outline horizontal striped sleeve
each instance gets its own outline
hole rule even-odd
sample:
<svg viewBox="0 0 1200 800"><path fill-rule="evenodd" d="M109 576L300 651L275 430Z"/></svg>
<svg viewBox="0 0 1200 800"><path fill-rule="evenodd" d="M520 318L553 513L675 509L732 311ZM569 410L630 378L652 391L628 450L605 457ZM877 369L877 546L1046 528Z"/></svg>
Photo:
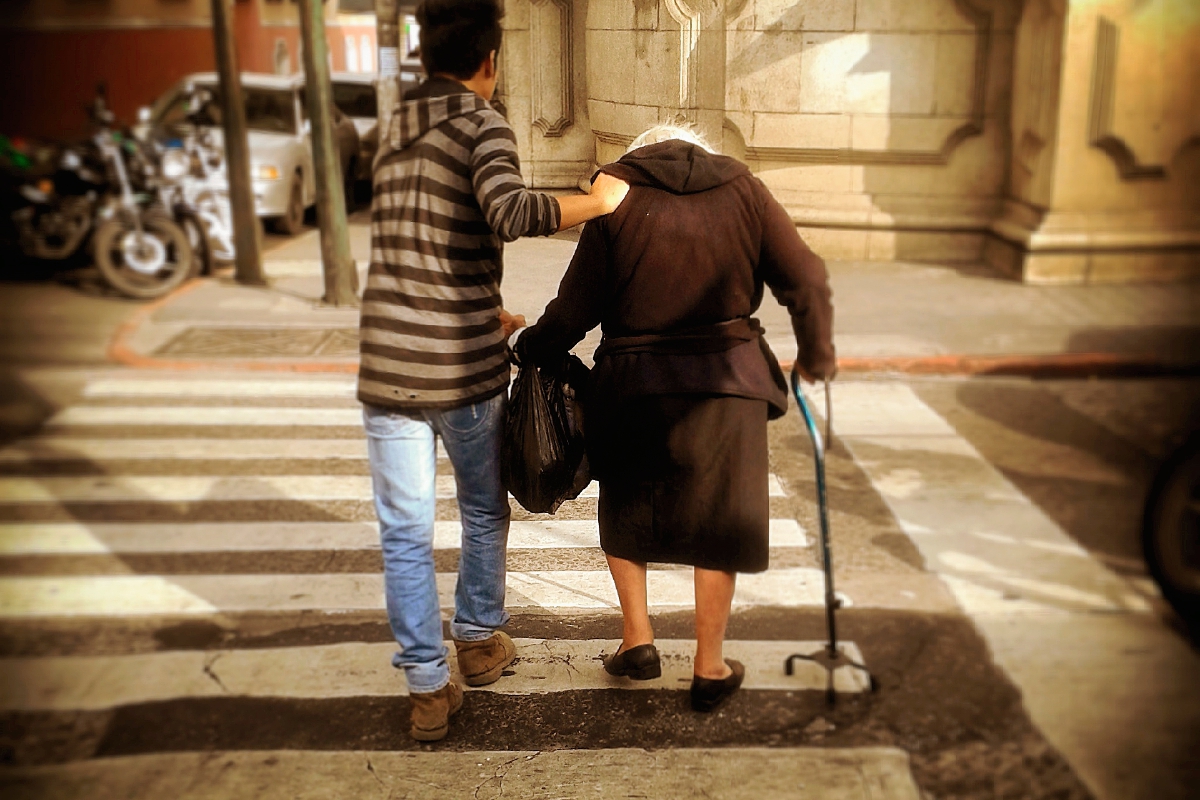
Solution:
<svg viewBox="0 0 1200 800"><path fill-rule="evenodd" d="M557 231L561 217L558 201L547 194L531 191L526 187L520 171L515 135L507 122L495 111L485 110L477 115L480 125L478 138L471 157L472 180L474 193L485 218L500 238L505 241L512 241L522 236L536 236L549 235Z"/></svg>

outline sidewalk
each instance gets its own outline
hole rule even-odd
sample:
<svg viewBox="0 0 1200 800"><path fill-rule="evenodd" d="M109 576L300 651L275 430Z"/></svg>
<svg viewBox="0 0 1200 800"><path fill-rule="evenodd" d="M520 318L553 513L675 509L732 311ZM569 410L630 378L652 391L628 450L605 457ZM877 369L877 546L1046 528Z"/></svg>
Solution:
<svg viewBox="0 0 1200 800"><path fill-rule="evenodd" d="M829 264L836 311L836 342L842 372L894 372L916 374L1134 375L1200 373L1200 284L1064 287L1030 287L1000 277L982 267L938 266L898 263L833 262ZM228 270L213 278L192 283L165 299L142 309L117 332L109 356L121 363L142 368L210 368L318 372L355 372L357 361L357 308L324 308L319 301L323 290L317 231L311 230L268 251L264 258L269 288L238 286ZM506 309L535 321L553 294L574 250L577 235L570 232L549 238L520 240L506 247L504 291ZM786 311L768 295L758 313L778 358L787 364L796 349ZM364 223L351 223L351 243L363 285L369 252L369 230ZM576 350L587 359L600 337L597 329Z"/></svg>

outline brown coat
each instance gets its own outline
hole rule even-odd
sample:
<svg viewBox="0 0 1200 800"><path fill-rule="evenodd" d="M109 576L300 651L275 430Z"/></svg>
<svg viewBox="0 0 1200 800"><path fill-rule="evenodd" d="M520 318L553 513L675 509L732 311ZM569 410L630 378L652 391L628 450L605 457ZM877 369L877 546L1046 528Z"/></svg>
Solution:
<svg viewBox="0 0 1200 800"><path fill-rule="evenodd" d="M767 286L789 310L799 347L799 361L809 374L822 378L835 370L830 295L823 261L804 245L785 211L743 165L676 140L642 148L603 170L631 183L629 195L613 215L588 223L557 295L536 325L519 339L518 351L538 365L552 365L598 323L605 331L585 397L585 427L591 468L601 487L597 513L604 552L636 562L659 561L732 571L757 572L767 568L769 559L767 419L786 412L788 387L753 315Z"/></svg>
<svg viewBox="0 0 1200 800"><path fill-rule="evenodd" d="M615 213L588 223L556 296L536 325L521 337L521 346L536 363L548 363L580 341L597 324L603 325L605 343L599 352L592 386L616 402L639 396L685 393L724 395L768 400L776 417L786 409L786 389L754 323L746 323L762 301L765 284L790 313L802 367L815 378L831 376L837 367L832 340L832 305L824 262L803 243L785 210L743 164L676 140L640 148L602 170L630 182L632 189Z"/></svg>

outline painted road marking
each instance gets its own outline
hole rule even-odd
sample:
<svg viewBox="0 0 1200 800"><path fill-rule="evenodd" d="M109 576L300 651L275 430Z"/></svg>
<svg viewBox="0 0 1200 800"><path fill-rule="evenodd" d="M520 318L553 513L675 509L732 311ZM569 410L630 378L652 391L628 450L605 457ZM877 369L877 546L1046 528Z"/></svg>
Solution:
<svg viewBox="0 0 1200 800"><path fill-rule="evenodd" d="M367 460L366 438L350 439L76 439L68 437L44 437L21 441L0 450L0 462L29 462L83 460L89 461L198 459L243 460L249 459L280 460L340 459Z"/></svg>
<svg viewBox="0 0 1200 800"><path fill-rule="evenodd" d="M196 523L174 524L136 523L36 523L0 524L0 556L239 552L380 549L378 523L267 522L263 523ZM598 523L594 520L551 519L510 522L508 549L599 548ZM772 547L808 547L804 529L795 519L774 519L770 521L770 543ZM458 550L463 529L459 521L437 521L434 528L434 549Z"/></svg>
<svg viewBox="0 0 1200 800"><path fill-rule="evenodd" d="M929 565L951 590L962 608L972 615L1085 611L1148 611L1148 604L1127 582L1089 557L1081 558L1078 544L905 385L868 382L840 382L834 385L834 428L906 532L916 542ZM1024 542L1039 551L1037 558L1029 558Z"/></svg>
<svg viewBox="0 0 1200 800"><path fill-rule="evenodd" d="M139 378L135 379L103 379L90 382L84 389L83 396L93 398L131 397L212 398L269 397L356 398L356 384L355 380L299 380L291 379L269 380L194 380Z"/></svg>
<svg viewBox="0 0 1200 800"><path fill-rule="evenodd" d="M361 428L363 424L362 410L357 408L233 407L219 406L72 406L54 415L45 425L50 429L74 426L247 426L277 427L282 426L328 426Z"/></svg>
<svg viewBox="0 0 1200 800"><path fill-rule="evenodd" d="M15 477L0 478L0 504L47 503L63 504L74 503L159 502L168 503L245 501L348 501L371 502L374 498L371 477L366 475L265 475L261 476L51 476L35 478ZM456 498L456 481L452 474L436 475L436 496L440 499ZM578 497L586 499L599 497L599 484L593 480ZM783 490L777 478L772 474L769 489L770 496L783 496Z"/></svg>
<svg viewBox="0 0 1200 800"><path fill-rule="evenodd" d="M383 611L383 579L381 574L330 573L302 575L177 575L168 580L160 576L69 576L0 578L0 618L150 616L222 612ZM513 612L620 611L613 582L607 571L560 571L508 572L506 608ZM736 609L763 605L788 607L817 606L823 602L823 577L820 569L786 568L739 576L733 604ZM694 597L692 569L648 571L648 590L652 608L657 611L692 608ZM456 573L437 573L440 604L444 610L453 610Z"/></svg>
<svg viewBox="0 0 1200 800"><path fill-rule="evenodd" d="M232 695L252 697L313 698L408 695L406 683L391 663L396 644L351 642L331 645L267 649L162 652L131 655L0 659L0 710L17 711L101 710L126 705L188 697ZM518 659L509 675L492 685L470 690L509 695L538 695L570 690L627 689L686 689L691 685L693 640L657 640L664 675L655 680L633 681L609 676L603 669L599 654L616 652L621 640L562 640L516 639ZM725 656L741 661L747 668L743 689L785 691L824 690L828 681L824 669L815 663L796 660L794 675L786 675L783 662L794 653L814 654L825 648L822 642L756 641L727 640L724 647ZM869 681L861 671L842 666L834 672L834 691L857 694L869 690ZM843 642L842 651L859 664L863 656L854 642ZM452 673L457 674L454 643L446 641Z"/></svg>
<svg viewBox="0 0 1200 800"><path fill-rule="evenodd" d="M319 460L334 459L367 461L368 456L365 436L352 439L205 439L199 438L171 439L89 439L64 436L44 436L19 441L0 450L0 462L25 463L83 460L98 463L121 460ZM437 458L444 460L449 459L440 437L437 441ZM448 462L442 468L450 469Z"/></svg>
<svg viewBox="0 0 1200 800"><path fill-rule="evenodd" d="M63 616L139 616L148 613L165 614L209 614L217 612L217 607L173 581L160 576L116 576L69 578L24 578L0 579L0 618L15 618Z"/></svg>
<svg viewBox="0 0 1200 800"><path fill-rule="evenodd" d="M99 758L40 766L4 768L9 781L28 787L28 796L73 800L96 798L98 787L115 787L107 796L133 800L196 797L199 786L205 798L252 797L262 800L307 797L499 797L501 781L506 793L526 797L617 797L635 787L646 797L769 798L773 800L920 800L921 794L912 778L908 753L896 748L870 747L842 748L754 748L724 747L717 749L668 748L650 751L640 748L592 750L427 752L278 750L214 753L190 752ZM412 788L428 786L436 780L436 794Z"/></svg>

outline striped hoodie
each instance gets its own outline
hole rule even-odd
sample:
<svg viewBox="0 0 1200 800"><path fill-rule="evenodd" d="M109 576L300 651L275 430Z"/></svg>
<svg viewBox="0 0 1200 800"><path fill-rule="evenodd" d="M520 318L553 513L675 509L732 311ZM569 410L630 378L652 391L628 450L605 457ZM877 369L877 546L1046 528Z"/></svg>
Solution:
<svg viewBox="0 0 1200 800"><path fill-rule="evenodd" d="M365 404L401 410L452 408L487 399L507 389L510 371L500 319L503 242L523 236L550 235L560 226L560 207L552 196L527 190L520 173L515 134L505 119L491 105L456 81L434 77L406 95L390 125L375 165L370 269L361 312L358 399Z"/></svg>

